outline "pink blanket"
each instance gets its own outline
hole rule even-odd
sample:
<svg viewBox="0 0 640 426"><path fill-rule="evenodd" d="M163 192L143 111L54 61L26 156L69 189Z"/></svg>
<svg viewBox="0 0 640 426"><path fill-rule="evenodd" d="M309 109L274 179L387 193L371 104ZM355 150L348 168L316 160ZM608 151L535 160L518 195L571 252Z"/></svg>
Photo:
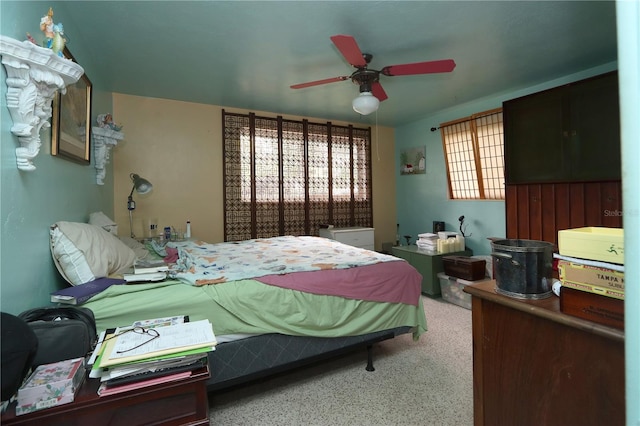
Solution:
<svg viewBox="0 0 640 426"><path fill-rule="evenodd" d="M397 261L386 262L346 269L337 269L291 273L287 274L262 276L255 279L266 284L315 294L339 296L352 299L371 301L408 304L417 306L420 297L422 277L415 269L402 259Z"/></svg>

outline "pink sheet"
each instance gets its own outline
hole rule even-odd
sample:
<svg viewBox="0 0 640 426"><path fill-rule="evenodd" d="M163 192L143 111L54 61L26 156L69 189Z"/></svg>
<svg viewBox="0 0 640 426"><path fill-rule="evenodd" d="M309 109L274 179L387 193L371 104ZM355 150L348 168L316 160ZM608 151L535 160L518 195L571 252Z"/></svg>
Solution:
<svg viewBox="0 0 640 426"><path fill-rule="evenodd" d="M408 304L417 306L420 297L422 277L413 267L403 260L399 260L345 269L336 269L263 276L255 279L263 283L276 286L315 294L339 296L352 299L371 301Z"/></svg>

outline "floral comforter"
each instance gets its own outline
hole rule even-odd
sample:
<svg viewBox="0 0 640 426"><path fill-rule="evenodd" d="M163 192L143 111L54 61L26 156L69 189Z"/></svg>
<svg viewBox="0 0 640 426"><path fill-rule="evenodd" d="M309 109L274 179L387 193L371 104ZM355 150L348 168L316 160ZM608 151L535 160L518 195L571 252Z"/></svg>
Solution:
<svg viewBox="0 0 640 426"><path fill-rule="evenodd" d="M168 244L178 249L178 259L172 273L172 277L196 286L263 277L268 275L325 270L345 269L379 263L400 260L395 257L346 245L329 239L307 236L283 236L278 237L212 244L199 241L173 242Z"/></svg>

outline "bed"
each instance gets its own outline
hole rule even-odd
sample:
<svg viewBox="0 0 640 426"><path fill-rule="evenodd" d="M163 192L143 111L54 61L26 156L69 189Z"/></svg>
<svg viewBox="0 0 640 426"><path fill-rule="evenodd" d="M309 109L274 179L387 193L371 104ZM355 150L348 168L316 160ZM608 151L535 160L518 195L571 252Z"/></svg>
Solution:
<svg viewBox="0 0 640 426"><path fill-rule="evenodd" d="M163 282L112 286L83 304L95 313L98 331L129 324L137 320L188 314L191 320L207 319L212 322L218 343L216 350L209 353L211 375L207 389L214 391L350 350L368 347L367 369L372 370L371 347L374 343L410 332L416 340L426 329L426 321L420 296L421 275L404 260L322 238L285 236L279 237L213 244L197 241L170 243L165 247L175 262L170 279Z"/></svg>

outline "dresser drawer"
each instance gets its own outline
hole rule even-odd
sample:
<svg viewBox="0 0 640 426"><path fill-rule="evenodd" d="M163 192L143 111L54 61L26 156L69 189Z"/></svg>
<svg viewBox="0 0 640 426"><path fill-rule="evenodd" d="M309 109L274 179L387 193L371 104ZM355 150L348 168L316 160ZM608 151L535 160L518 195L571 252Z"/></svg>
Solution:
<svg viewBox="0 0 640 426"><path fill-rule="evenodd" d="M360 227L356 228L336 228L320 229L319 236L332 239L348 245L371 250L374 250L375 246L374 241L374 228L363 228Z"/></svg>

